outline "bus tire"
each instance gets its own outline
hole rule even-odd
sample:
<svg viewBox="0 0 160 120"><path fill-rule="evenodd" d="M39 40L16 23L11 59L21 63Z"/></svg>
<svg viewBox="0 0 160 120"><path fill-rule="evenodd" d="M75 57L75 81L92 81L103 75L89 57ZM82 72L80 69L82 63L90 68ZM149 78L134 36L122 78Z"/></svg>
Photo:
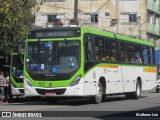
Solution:
<svg viewBox="0 0 160 120"><path fill-rule="evenodd" d="M46 99L49 105L50 104L56 104L58 102L58 98L48 97Z"/></svg>
<svg viewBox="0 0 160 120"><path fill-rule="evenodd" d="M99 81L98 86L98 94L92 97L91 98L92 103L96 104L100 104L102 102L103 96L103 88L101 83Z"/></svg>
<svg viewBox="0 0 160 120"><path fill-rule="evenodd" d="M136 90L137 91L133 92L132 97L134 99L139 99L141 95L141 84L139 80L138 79L136 86Z"/></svg>

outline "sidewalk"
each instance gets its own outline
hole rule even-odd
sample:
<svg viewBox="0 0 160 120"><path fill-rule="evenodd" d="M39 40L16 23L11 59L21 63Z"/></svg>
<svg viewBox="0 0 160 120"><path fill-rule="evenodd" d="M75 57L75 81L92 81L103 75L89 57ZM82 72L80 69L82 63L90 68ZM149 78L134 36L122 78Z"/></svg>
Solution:
<svg viewBox="0 0 160 120"><path fill-rule="evenodd" d="M0 104L3 104L4 96L1 96L0 94Z"/></svg>

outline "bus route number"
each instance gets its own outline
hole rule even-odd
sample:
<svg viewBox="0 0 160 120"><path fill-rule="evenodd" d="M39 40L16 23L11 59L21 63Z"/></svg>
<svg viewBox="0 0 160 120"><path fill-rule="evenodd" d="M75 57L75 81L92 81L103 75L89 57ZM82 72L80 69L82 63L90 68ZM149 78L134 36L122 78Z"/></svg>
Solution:
<svg viewBox="0 0 160 120"><path fill-rule="evenodd" d="M44 87L45 86L45 82L38 82L38 86L40 87Z"/></svg>

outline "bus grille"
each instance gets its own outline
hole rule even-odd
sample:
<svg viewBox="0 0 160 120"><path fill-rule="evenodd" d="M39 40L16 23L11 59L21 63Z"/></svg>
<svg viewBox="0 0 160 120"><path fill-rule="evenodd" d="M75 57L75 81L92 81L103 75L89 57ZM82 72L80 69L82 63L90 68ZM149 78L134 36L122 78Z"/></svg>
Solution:
<svg viewBox="0 0 160 120"><path fill-rule="evenodd" d="M73 76L48 76L40 75L42 76L38 75L30 75L33 80L34 78L35 82L36 80L39 81L45 81L43 80L52 81L59 81L64 80L68 80Z"/></svg>
<svg viewBox="0 0 160 120"><path fill-rule="evenodd" d="M49 90L43 89L37 89L39 88L36 89L37 93L38 93L42 95L45 95L47 91L48 92L55 92L57 96L58 95L61 95L65 93L66 89L53 89Z"/></svg>
<svg viewBox="0 0 160 120"><path fill-rule="evenodd" d="M20 93L24 93L24 89L19 89L19 91Z"/></svg>

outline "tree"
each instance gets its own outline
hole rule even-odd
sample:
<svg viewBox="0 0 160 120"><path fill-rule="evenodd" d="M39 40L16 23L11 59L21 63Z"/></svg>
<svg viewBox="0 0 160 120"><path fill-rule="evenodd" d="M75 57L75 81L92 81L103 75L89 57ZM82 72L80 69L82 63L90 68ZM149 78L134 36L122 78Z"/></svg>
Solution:
<svg viewBox="0 0 160 120"><path fill-rule="evenodd" d="M35 6L36 2L35 0L0 0L0 51L4 51L5 53L9 53L17 44L19 42L23 41L26 37L27 32L28 32L31 27L31 20L33 16L31 13L32 13L32 8Z"/></svg>

